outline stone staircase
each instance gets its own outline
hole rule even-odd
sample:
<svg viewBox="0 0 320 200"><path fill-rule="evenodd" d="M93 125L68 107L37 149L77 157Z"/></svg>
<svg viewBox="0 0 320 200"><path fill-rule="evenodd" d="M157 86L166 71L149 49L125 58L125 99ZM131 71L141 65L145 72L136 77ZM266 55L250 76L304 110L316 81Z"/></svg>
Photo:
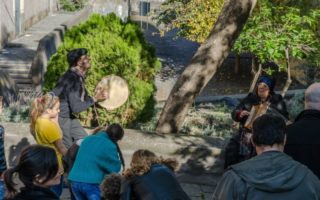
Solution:
<svg viewBox="0 0 320 200"><path fill-rule="evenodd" d="M0 73L4 74L11 79L10 83L14 82L16 84L9 87L13 88L17 87L19 92L17 95L26 94L35 92L35 88L32 82L31 69L32 63L35 56L37 52L39 41L44 37L62 24L69 20L73 19L76 15L76 13L54 13L56 14L51 14L32 26L21 35L16 38L8 43L4 48L0 50Z"/></svg>
<svg viewBox="0 0 320 200"><path fill-rule="evenodd" d="M26 49L22 47L11 47L9 46L7 47L1 51L0 56L0 71L4 73L7 73L12 80L16 83L16 85L21 92L25 91L29 91L32 90L32 82L30 70L31 68L32 60L35 54L35 51L26 53Z"/></svg>

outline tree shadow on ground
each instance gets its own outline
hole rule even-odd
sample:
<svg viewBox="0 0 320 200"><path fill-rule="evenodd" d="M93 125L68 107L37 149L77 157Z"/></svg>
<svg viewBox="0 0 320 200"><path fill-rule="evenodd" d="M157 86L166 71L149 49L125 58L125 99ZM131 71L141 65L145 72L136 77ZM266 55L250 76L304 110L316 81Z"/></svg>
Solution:
<svg viewBox="0 0 320 200"><path fill-rule="evenodd" d="M9 167L12 167L16 165L18 161L20 153L24 148L30 145L30 141L29 143L28 138L24 137L15 145L11 145L9 149L8 162Z"/></svg>

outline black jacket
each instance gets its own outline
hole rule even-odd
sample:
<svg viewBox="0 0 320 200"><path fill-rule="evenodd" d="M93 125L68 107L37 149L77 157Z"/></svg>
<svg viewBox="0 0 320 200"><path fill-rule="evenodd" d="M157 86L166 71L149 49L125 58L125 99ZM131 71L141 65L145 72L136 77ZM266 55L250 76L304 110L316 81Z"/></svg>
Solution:
<svg viewBox="0 0 320 200"><path fill-rule="evenodd" d="M69 69L58 81L55 88L53 89L54 95L59 96L60 102L60 111L59 116L66 118L72 118L75 116L72 114L77 114L85 110L94 104L93 100L88 94L85 88L84 83L84 77L79 74L75 70Z"/></svg>
<svg viewBox="0 0 320 200"><path fill-rule="evenodd" d="M233 120L240 123L242 127L245 123L247 119L247 117L239 118L239 115L241 111L245 110L250 112L252 106L255 105L259 105L261 100L258 96L252 93L249 93L247 97L244 98L236 108L232 111L231 115ZM272 93L274 94L271 94L268 100L270 103L269 108L267 112L278 114L286 119L288 119L288 114L287 110L286 105L281 95Z"/></svg>
<svg viewBox="0 0 320 200"><path fill-rule="evenodd" d="M31 186L33 187L28 187L22 188L20 193L19 193L12 199L9 200L59 200L59 197L52 191L48 188L46 188L35 186Z"/></svg>
<svg viewBox="0 0 320 200"><path fill-rule="evenodd" d="M164 165L155 164L151 166L151 168L149 172L141 176L136 176L127 180L125 180L121 187L120 198L122 200L129 200L133 199L140 200L188 200L190 199L181 187L174 174L173 171Z"/></svg>
<svg viewBox="0 0 320 200"><path fill-rule="evenodd" d="M303 110L298 116L295 120L295 122L287 127L287 142L285 146L284 152L291 156L295 160L302 163L308 167L320 179L320 158L319 154L320 150L320 111L316 110Z"/></svg>

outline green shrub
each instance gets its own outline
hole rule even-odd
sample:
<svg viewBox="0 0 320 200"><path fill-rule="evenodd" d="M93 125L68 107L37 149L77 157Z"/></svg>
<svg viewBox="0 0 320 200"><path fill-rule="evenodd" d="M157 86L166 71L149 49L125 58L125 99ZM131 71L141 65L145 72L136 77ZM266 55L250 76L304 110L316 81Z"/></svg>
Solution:
<svg viewBox="0 0 320 200"><path fill-rule="evenodd" d="M179 133L189 135L211 136L226 137L230 137L234 131L232 127L233 121L230 114L232 110L223 103L219 102L215 102L213 103L205 103L197 105L194 105L194 107L189 108L188 113L185 119L182 127ZM157 105L154 112L153 116L149 117L147 122L141 121L135 124L134 128L150 132L154 132L156 128L157 119L159 118L163 105Z"/></svg>
<svg viewBox="0 0 320 200"><path fill-rule="evenodd" d="M20 92L16 100L12 101L11 101L9 105L4 107L2 113L0 113L0 122L11 122L22 123L29 122L29 113L31 102L41 94L36 91L32 90L28 91Z"/></svg>
<svg viewBox="0 0 320 200"><path fill-rule="evenodd" d="M156 57L154 48L145 41L143 35L138 26L131 22L123 22L113 14L105 16L94 14L86 22L74 27L67 32L63 43L59 48L56 54L51 57L45 76L45 91L51 90L55 85L58 79L68 68L66 57L67 52L72 49L83 47L89 50L91 61L91 67L87 74L86 85L88 92L92 95L95 87L102 77L112 74L118 75L126 80L129 86L130 94L129 98L126 104L115 110L111 111L107 111L103 109L98 109L99 120L100 124L117 122L124 125L128 125L137 120L142 120L148 116L152 115L154 106L153 93L155 91L154 78L155 74L160 68L160 63ZM94 122L95 114L91 108L88 111L81 113L81 118L84 123L89 126Z"/></svg>
<svg viewBox="0 0 320 200"><path fill-rule="evenodd" d="M83 8L86 2L86 0L60 0L60 5L63 10L68 11L75 11L80 9Z"/></svg>

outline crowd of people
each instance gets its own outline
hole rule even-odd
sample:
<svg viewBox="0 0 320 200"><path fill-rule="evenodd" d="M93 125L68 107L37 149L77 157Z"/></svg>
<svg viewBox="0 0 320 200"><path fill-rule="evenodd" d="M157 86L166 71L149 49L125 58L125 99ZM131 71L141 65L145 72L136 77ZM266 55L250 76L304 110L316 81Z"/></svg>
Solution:
<svg viewBox="0 0 320 200"><path fill-rule="evenodd" d="M101 199L110 200L186 200L190 199L179 183L175 175L178 164L177 159L159 157L152 151L145 149L138 149L133 153L130 165L127 168L118 142L126 135L124 129L118 124L112 124L108 126L96 129L92 134L88 135L77 117L79 112L86 110L97 102L102 101L108 98L108 93L98 93L92 97L88 95L84 82L86 74L90 67L90 60L87 49L81 48L70 51L67 56L68 62L70 67L59 80L53 91L33 100L30 112L30 130L37 144L28 146L21 152L18 163L13 167L7 170L5 160L3 142L4 128L0 125L0 172L3 179L0 183L0 199L17 200L59 200L64 186L68 186L71 200L97 200ZM320 137L318 133L318 124L320 124L320 83L311 84L305 92L305 110L301 112L294 122L290 123L285 102L281 95L274 93L275 80L268 76L260 76L254 93L249 93L231 113L232 118L239 123L239 130L229 142L225 150L225 171L212 196L212 200L251 199L320 199L320 158L317 153L320 147ZM24 185L17 189L15 181L16 175Z"/></svg>

